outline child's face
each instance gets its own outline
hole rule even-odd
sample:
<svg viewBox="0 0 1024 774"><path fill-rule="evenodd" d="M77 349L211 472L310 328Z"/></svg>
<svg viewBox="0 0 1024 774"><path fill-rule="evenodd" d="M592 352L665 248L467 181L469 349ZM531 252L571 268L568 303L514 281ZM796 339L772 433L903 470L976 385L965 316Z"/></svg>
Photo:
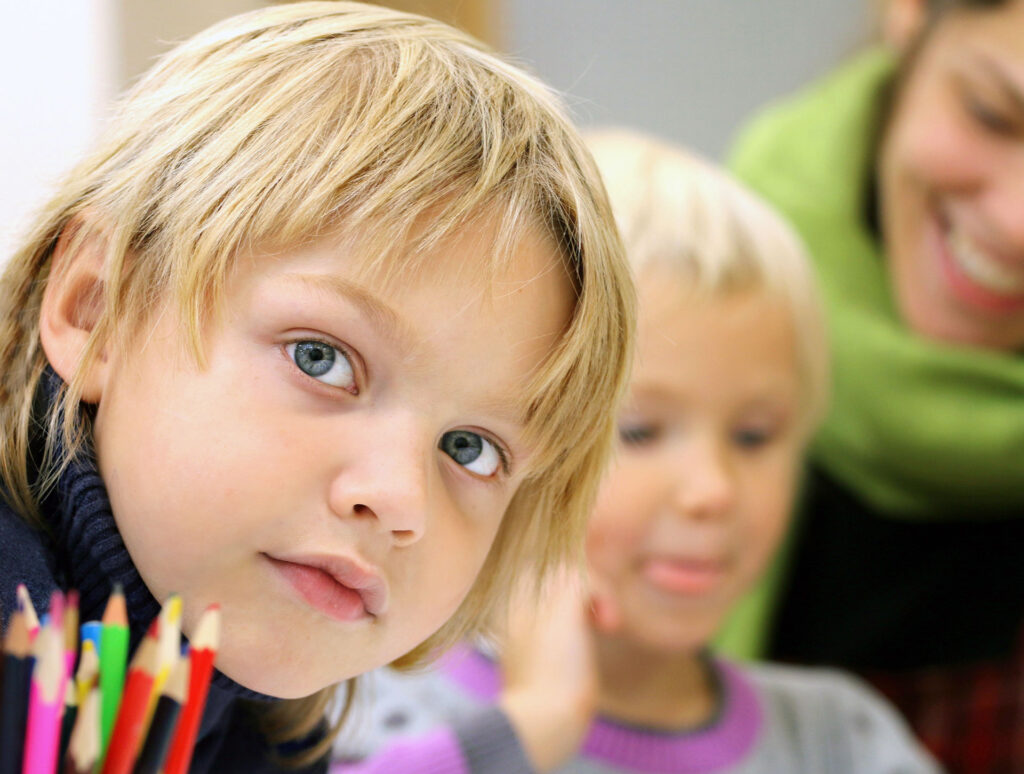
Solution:
<svg viewBox="0 0 1024 774"><path fill-rule="evenodd" d="M186 633L209 603L221 603L225 630L218 666L231 677L258 691L285 697L300 696L389 662L425 640L454 613L478 574L530 456L517 413L529 376L546 357L568 323L573 298L553 245L537 233L526 234L511 274L499 279L491 296L459 269L479 262L493 235L492 225L469 228L440 246L423 262L430 269L408 273L388 289L372 282L360 285L342 240L328 240L282 253L241 259L228 284L221 319L206 331L208 366L200 370L182 352L180 323L168 308L125 355L111 351L95 428L99 462L124 541L143 578L158 599L176 590L184 597Z"/></svg>
<svg viewBox="0 0 1024 774"><path fill-rule="evenodd" d="M663 269L650 270L639 281L641 311L637 358L630 398L620 417L620 442L616 461L606 477L588 533L588 558L598 591L609 594L622 623L617 633L640 647L662 651L695 650L707 642L739 596L750 587L775 550L791 508L802 449L799 415L800 386L794 336L789 315L777 300L759 290L706 300L687 294L684 284Z"/></svg>

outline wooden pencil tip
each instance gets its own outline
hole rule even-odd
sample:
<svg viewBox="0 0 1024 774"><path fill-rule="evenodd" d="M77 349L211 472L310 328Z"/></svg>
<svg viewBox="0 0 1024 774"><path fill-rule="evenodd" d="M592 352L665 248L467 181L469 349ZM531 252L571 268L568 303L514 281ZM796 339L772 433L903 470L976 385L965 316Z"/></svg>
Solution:
<svg viewBox="0 0 1024 774"><path fill-rule="evenodd" d="M220 605L211 605L203 614L197 626L195 634L191 641L191 647L195 650L207 649L216 650L219 645L221 613Z"/></svg>
<svg viewBox="0 0 1024 774"><path fill-rule="evenodd" d="M31 653L31 640L26 619L26 615L23 610L19 609L14 611L8 623L8 628L4 644L4 653L19 658L26 658Z"/></svg>
<svg viewBox="0 0 1024 774"><path fill-rule="evenodd" d="M30 631L38 630L40 624L37 614L26 585L22 583L17 586L16 596L19 608L25 615L26 621L26 625Z"/></svg>
<svg viewBox="0 0 1024 774"><path fill-rule="evenodd" d="M125 598L120 583L116 584L112 593L109 598L103 614L102 621L103 625L127 625L127 615Z"/></svg>
<svg viewBox="0 0 1024 774"><path fill-rule="evenodd" d="M188 697L188 690L190 678L190 656L184 655L178 659L173 668L164 689L164 693L184 706Z"/></svg>

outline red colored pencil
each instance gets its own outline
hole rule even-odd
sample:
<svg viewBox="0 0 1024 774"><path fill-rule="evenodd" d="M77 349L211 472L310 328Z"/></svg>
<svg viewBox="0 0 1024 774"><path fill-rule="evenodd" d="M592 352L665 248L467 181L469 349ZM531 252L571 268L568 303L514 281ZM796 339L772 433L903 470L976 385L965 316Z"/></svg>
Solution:
<svg viewBox="0 0 1024 774"><path fill-rule="evenodd" d="M135 764L132 774L159 774L166 759L181 710L186 701L190 669L189 656L179 657L163 687L150 723L146 738Z"/></svg>
<svg viewBox="0 0 1024 774"><path fill-rule="evenodd" d="M187 701L180 716L172 744L163 769L164 774L186 774L189 766L207 696L215 658L220 638L220 610L218 605L213 605L205 611L198 625L190 647L191 667Z"/></svg>
<svg viewBox="0 0 1024 774"><path fill-rule="evenodd" d="M148 701L152 690L157 659L157 641L148 633L140 645L128 671L120 706L103 763L102 774L130 774L140 744Z"/></svg>

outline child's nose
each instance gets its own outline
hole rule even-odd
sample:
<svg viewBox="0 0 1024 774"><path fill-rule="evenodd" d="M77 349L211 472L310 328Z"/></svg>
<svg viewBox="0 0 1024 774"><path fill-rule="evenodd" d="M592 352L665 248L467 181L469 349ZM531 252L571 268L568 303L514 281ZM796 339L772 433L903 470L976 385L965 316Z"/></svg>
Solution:
<svg viewBox="0 0 1024 774"><path fill-rule="evenodd" d="M711 519L720 518L728 514L735 504L736 490L734 476L726 450L714 441L706 441L698 445L694 452L683 459L676 472L675 493L675 505L682 515L695 519Z"/></svg>
<svg viewBox="0 0 1024 774"><path fill-rule="evenodd" d="M329 497L331 510L341 518L366 519L378 528L389 532L393 543L400 547L417 542L424 534L428 509L430 467L434 462L432 438L413 414L396 412L379 417L360 428L362 436L356 453L334 478L331 484Z"/></svg>

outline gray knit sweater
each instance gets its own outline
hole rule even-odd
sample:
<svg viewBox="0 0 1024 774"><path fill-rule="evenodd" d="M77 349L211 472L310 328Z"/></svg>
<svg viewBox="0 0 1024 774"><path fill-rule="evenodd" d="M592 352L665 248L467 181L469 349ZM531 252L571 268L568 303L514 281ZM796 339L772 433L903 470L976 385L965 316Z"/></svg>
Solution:
<svg viewBox="0 0 1024 774"><path fill-rule="evenodd" d="M835 671L764 665L746 667L715 659L712 663L719 684L720 708L715 719L704 727L668 732L626 726L602 719L595 720L578 755L557 771L562 774L933 774L941 770L910 735L904 723L880 696L856 679ZM356 774L526 774L532 770L509 722L493 703L500 690L500 676L493 662L477 652L464 647L448 655L434 670L406 675L383 669L368 678L363 695L368 705L338 743L332 772Z"/></svg>

